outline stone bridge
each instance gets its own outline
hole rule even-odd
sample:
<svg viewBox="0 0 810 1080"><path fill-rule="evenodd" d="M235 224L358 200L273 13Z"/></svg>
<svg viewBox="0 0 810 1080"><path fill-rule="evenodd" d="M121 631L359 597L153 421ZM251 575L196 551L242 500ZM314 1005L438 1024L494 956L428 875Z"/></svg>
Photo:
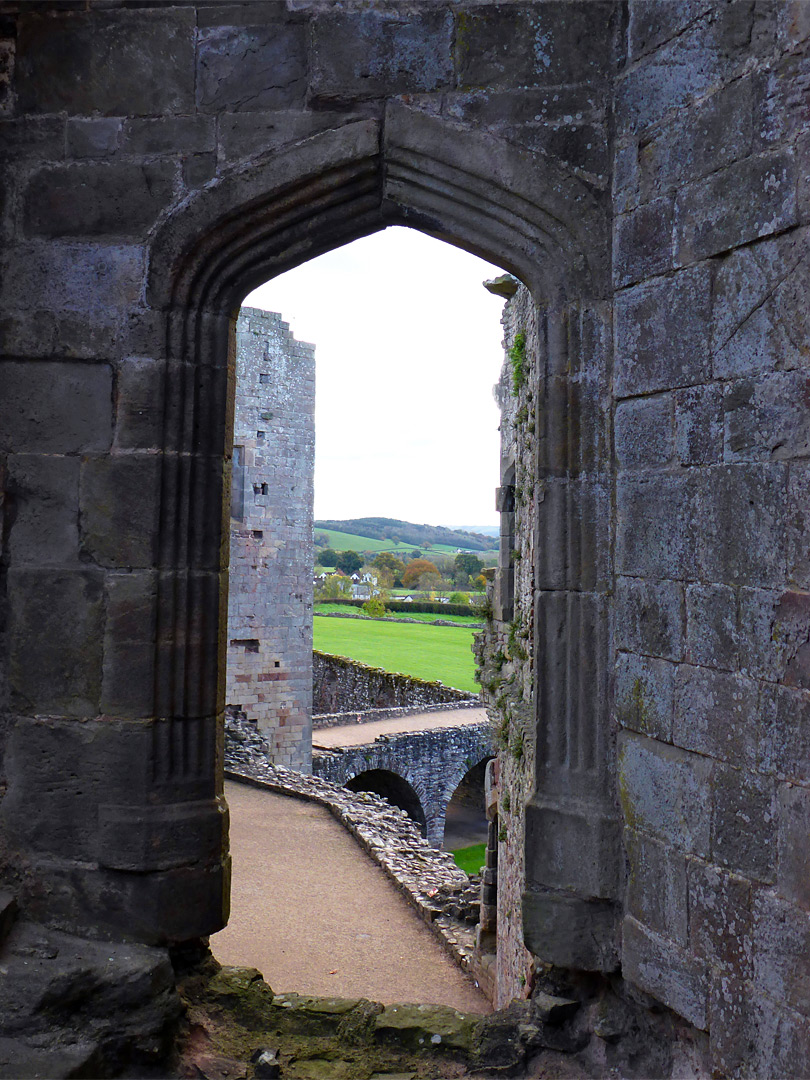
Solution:
<svg viewBox="0 0 810 1080"><path fill-rule="evenodd" d="M442 846L447 808L455 792L470 770L493 755L491 724L486 722L378 736L374 741L358 745L319 747L315 732L313 750L313 774L356 790L372 791L385 797L403 809L422 826L429 841L436 846Z"/></svg>

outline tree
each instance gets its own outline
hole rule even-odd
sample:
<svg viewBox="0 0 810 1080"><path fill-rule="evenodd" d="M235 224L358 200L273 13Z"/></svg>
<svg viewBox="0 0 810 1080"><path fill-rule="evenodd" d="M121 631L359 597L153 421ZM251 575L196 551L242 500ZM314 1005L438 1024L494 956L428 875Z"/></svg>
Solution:
<svg viewBox="0 0 810 1080"><path fill-rule="evenodd" d="M350 575L356 572L363 564L363 558L357 551L348 550L338 553L335 565L344 573Z"/></svg>
<svg viewBox="0 0 810 1080"><path fill-rule="evenodd" d="M437 568L434 563L426 559L418 558L411 561L402 573L402 579L404 587L411 588L415 586L419 581L422 574L435 574L437 578L440 576Z"/></svg>
<svg viewBox="0 0 810 1080"><path fill-rule="evenodd" d="M469 604L470 598L468 593L460 592L453 592L449 598L449 602L453 604Z"/></svg>
<svg viewBox="0 0 810 1080"><path fill-rule="evenodd" d="M387 613L384 600L378 597L374 597L366 601L362 606L362 611L368 616L374 618L383 618Z"/></svg>
<svg viewBox="0 0 810 1080"><path fill-rule="evenodd" d="M473 554L462 552L456 555L454 562L454 569L459 575L465 574L471 577L476 577L482 570L483 564L479 558Z"/></svg>
<svg viewBox="0 0 810 1080"><path fill-rule="evenodd" d="M350 579L340 575L335 574L329 576L322 581L318 582L315 588L314 597L316 601L320 601L347 597L351 598L351 583Z"/></svg>
<svg viewBox="0 0 810 1080"><path fill-rule="evenodd" d="M333 567L337 565L338 553L330 548L325 548L316 555L315 562L319 565Z"/></svg>
<svg viewBox="0 0 810 1080"><path fill-rule="evenodd" d="M387 570L393 575L401 574L404 569L404 562L389 552L379 552L373 560L373 566L380 570Z"/></svg>

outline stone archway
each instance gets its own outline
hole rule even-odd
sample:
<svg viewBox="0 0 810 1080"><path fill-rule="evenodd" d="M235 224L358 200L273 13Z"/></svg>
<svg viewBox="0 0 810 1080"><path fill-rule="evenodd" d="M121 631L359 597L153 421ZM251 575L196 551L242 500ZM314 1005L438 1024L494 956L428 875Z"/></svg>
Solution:
<svg viewBox="0 0 810 1080"><path fill-rule="evenodd" d="M156 712L175 717L164 731L169 742L190 729L186 717L215 717L221 671L216 652L221 507L225 496L222 464L228 454L228 358L233 319L241 298L257 284L331 248L391 224L410 225L502 264L528 284L547 324L547 363L563 377L543 390L564 431L570 418L558 394L566 372L588 366L593 340L565 334L565 321L600 317L586 311L605 289L603 218L590 190L545 158L518 152L509 144L399 104L388 107L383 123L367 120L329 131L235 172L184 205L165 222L150 249L149 304L166 315L168 328L167 408L161 506L161 638L176 645L160 653ZM537 814L568 820L578 846L587 841L593 819L605 823L590 864L577 855L561 873L556 864L534 874L528 911L539 927L553 927L546 944L535 931L532 946L542 955L547 946L561 964L568 949L579 966L608 967L614 964L612 906L618 885L618 828L605 832L615 813L610 792L611 761L604 732L609 707L605 696L580 734L593 748L580 762L543 761ZM554 648L569 656L597 633L597 667L605 671L607 642L605 604L592 594L607 587L588 559L570 566L567 581L550 583L545 616L558 621L552 644L544 647L549 672L560 666ZM584 549L596 548L593 490L573 487L563 511L541 516L539 547L562 543L566 534L581 533ZM576 424L567 436L574 459L539 464L562 480L586 450ZM589 939L598 943L586 957L581 953L582 926L595 918L597 925ZM574 611L571 636L558 597L570 589ZM543 685L543 693L581 695L584 685ZM187 626L206 628L196 641L184 635ZM200 740L213 737L197 724ZM576 703L567 713L583 714Z"/></svg>

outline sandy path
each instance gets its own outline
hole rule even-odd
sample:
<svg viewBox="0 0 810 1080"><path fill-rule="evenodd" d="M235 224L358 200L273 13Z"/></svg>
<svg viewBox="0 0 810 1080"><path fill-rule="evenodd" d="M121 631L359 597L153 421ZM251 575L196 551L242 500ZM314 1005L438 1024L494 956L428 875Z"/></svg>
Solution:
<svg viewBox="0 0 810 1080"><path fill-rule="evenodd" d="M223 963L257 967L274 990L351 997L365 997L385 1003L406 1002L445 1004L463 1011L491 1012L490 1003L450 958L397 889L325 808L229 781L225 791L231 810L231 845L233 857L232 911L229 926L210 940L214 955Z"/></svg>

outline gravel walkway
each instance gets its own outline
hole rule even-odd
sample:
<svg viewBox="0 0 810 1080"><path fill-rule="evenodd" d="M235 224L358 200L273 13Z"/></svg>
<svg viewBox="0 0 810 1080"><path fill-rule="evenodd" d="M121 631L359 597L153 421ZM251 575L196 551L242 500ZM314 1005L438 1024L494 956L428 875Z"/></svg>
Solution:
<svg viewBox="0 0 810 1080"><path fill-rule="evenodd" d="M490 1013L491 1004L454 962L387 877L325 808L296 799L229 782L225 789L231 812L231 845L234 862L231 919L228 927L211 939L212 950L221 963L257 967L274 990L348 997L366 997L388 1004L399 1002L445 1004L466 1012Z"/></svg>

